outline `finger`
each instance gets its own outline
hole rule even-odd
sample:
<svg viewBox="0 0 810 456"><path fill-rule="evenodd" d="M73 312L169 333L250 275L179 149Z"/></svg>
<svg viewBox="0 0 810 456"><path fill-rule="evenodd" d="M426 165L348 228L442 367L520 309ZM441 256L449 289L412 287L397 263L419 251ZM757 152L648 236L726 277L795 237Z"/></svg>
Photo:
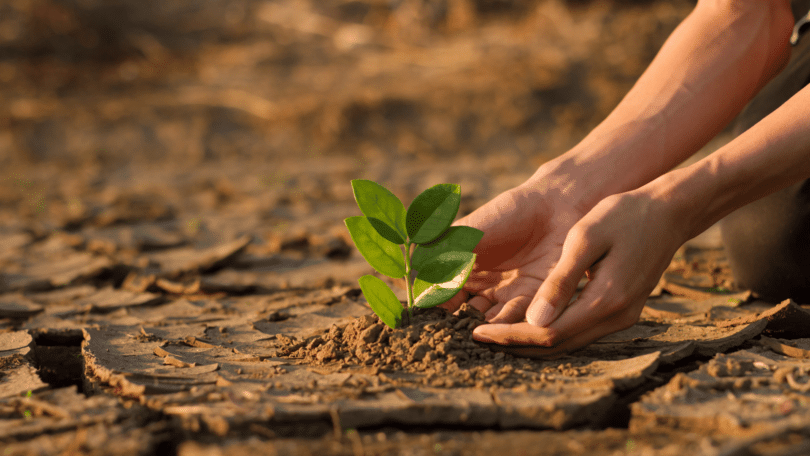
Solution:
<svg viewBox="0 0 810 456"><path fill-rule="evenodd" d="M555 337L561 340L572 337L576 333L582 332L582 328L600 326L608 322L613 331L623 330L633 325L637 321L648 293L632 289L634 284L617 283L616 281L627 268L622 266L619 261L614 258L605 258L601 264L597 275L585 286L580 295L555 321L551 326L555 332Z"/></svg>
<svg viewBox="0 0 810 456"><path fill-rule="evenodd" d="M605 240L595 241L588 238L593 238L576 226L571 231L565 241L560 259L539 288L526 312L526 318L528 322L536 326L548 326L562 313L576 291L579 282L587 270L603 256L609 250L609 243Z"/></svg>
<svg viewBox="0 0 810 456"><path fill-rule="evenodd" d="M468 305L478 310L483 313L486 313L493 305L490 300L482 296L475 296L468 301Z"/></svg>
<svg viewBox="0 0 810 456"><path fill-rule="evenodd" d="M481 325L473 333L474 339L481 342L507 346L498 348L504 351L522 356L537 357L547 357L562 354L582 347L604 336L631 326L638 318L633 309L627 306L621 290L608 279L619 265L614 258L606 258L599 268L601 274L588 283L577 300L564 311L549 327L538 327L528 323L520 323L508 325L499 324Z"/></svg>
<svg viewBox="0 0 810 456"><path fill-rule="evenodd" d="M531 298L528 296L519 296L504 303L500 303L492 307L485 315L487 320L491 323L516 323L522 321L524 318L528 307L531 302Z"/></svg>
<svg viewBox="0 0 810 456"><path fill-rule="evenodd" d="M524 345L546 346L551 332L550 328L538 327L524 322L512 324L491 324L481 325L475 328L473 332L473 337L476 341L501 345Z"/></svg>
<svg viewBox="0 0 810 456"><path fill-rule="evenodd" d="M476 341L488 344L489 348L520 356L535 358L546 358L558 356L583 347L605 336L622 329L621 318L616 321L608 320L599 325L592 326L568 339L560 340L555 344L548 344L554 342L557 336L552 328L537 327L525 322L514 324L490 324L478 326L473 332L473 337Z"/></svg>

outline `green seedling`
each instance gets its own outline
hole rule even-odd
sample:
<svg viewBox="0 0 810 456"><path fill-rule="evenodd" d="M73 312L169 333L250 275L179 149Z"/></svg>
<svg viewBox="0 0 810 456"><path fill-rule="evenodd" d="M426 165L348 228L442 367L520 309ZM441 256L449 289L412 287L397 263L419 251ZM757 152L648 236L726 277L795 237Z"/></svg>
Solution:
<svg viewBox="0 0 810 456"><path fill-rule="evenodd" d="M413 315L413 308L429 308L442 304L454 296L463 286L472 271L476 256L472 251L484 234L479 230L464 226L450 227L457 214L460 202L460 186L453 184L439 184L428 189L415 198L407 210L399 199L385 187L368 180L352 180L352 187L357 204L364 215L345 219L345 223L356 246L368 263L379 273L395 279L404 279L407 292L407 308L409 317ZM372 275L365 275L359 279L361 289L372 309L386 325L392 328L401 327L404 308L391 289L380 279Z"/></svg>

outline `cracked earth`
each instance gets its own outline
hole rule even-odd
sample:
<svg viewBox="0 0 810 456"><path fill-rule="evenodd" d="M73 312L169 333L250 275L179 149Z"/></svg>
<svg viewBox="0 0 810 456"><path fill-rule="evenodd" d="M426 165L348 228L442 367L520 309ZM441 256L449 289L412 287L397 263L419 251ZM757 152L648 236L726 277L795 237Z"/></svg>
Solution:
<svg viewBox="0 0 810 456"><path fill-rule="evenodd" d="M763 455L807 454L810 423L810 302L767 302L734 284L716 231L709 230L679 250L635 326L555 360L520 358L471 341L471 330L484 321L473 308L452 316L438 309L418 313L411 327L391 331L370 313L355 280L372 271L353 247L342 220L357 213L349 183L354 178L376 179L407 202L429 185L449 181L462 185L461 215L527 178L533 168L573 144L612 108L690 6L683 2L536 2L215 1L204 7L186 1L161 9L156 1L29 1L0 5L0 165L0 453L6 455L111 454L226 455L259 454L420 455L562 454Z"/></svg>

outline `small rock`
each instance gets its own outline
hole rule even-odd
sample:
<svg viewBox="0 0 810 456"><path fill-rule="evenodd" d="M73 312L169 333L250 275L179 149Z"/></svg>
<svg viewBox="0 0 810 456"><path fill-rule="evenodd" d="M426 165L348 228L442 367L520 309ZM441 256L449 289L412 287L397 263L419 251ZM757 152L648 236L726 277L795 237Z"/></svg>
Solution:
<svg viewBox="0 0 810 456"><path fill-rule="evenodd" d="M469 317L459 320L453 327L454 330L460 330L467 327L471 320Z"/></svg>
<svg viewBox="0 0 810 456"><path fill-rule="evenodd" d="M378 319L371 315L366 315L358 318L357 322L357 329L360 331L364 330L374 324Z"/></svg>
<svg viewBox="0 0 810 456"><path fill-rule="evenodd" d="M361 339L366 343L371 343L376 342L383 328L383 325L378 323L371 326L365 329L361 334Z"/></svg>
<svg viewBox="0 0 810 456"><path fill-rule="evenodd" d="M328 334L328 338L330 339L334 339L340 336L343 332L342 328L337 325L338 324L333 324L330 328Z"/></svg>
<svg viewBox="0 0 810 456"><path fill-rule="evenodd" d="M333 359L337 357L336 345L334 341L330 340L330 341L323 345L316 355L316 358L319 362L323 362L327 360Z"/></svg>
<svg viewBox="0 0 810 456"><path fill-rule="evenodd" d="M311 350L323 344L324 344L324 339L320 337L316 337L315 339L311 340L307 346L308 347L306 348Z"/></svg>
<svg viewBox="0 0 810 456"><path fill-rule="evenodd" d="M423 343L415 344L411 349L409 353L409 361L419 361L423 359L428 352L429 352L430 348L427 344Z"/></svg>

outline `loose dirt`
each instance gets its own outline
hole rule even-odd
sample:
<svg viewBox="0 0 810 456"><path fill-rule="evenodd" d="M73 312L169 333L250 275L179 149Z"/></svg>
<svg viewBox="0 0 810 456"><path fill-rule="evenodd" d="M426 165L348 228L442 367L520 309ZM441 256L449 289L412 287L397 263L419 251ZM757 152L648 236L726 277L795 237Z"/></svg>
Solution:
<svg viewBox="0 0 810 456"><path fill-rule="evenodd" d="M524 388L536 387L545 377L545 370L541 364L495 351L472 341L472 329L485 322L483 314L465 305L458 313L452 314L440 308L416 310L413 318L405 328L392 329L380 322L377 317L372 315L361 317L348 324L340 326L334 325L324 334L310 337L279 353L294 358L300 358L310 363L324 365L339 363L362 365L378 368L382 372L405 372L421 374L421 385L443 387L463 386L481 388L487 388L494 385L510 388L520 385ZM577 369L561 366L553 372L576 376L580 373ZM401 380L395 384L403 385L412 382Z"/></svg>

